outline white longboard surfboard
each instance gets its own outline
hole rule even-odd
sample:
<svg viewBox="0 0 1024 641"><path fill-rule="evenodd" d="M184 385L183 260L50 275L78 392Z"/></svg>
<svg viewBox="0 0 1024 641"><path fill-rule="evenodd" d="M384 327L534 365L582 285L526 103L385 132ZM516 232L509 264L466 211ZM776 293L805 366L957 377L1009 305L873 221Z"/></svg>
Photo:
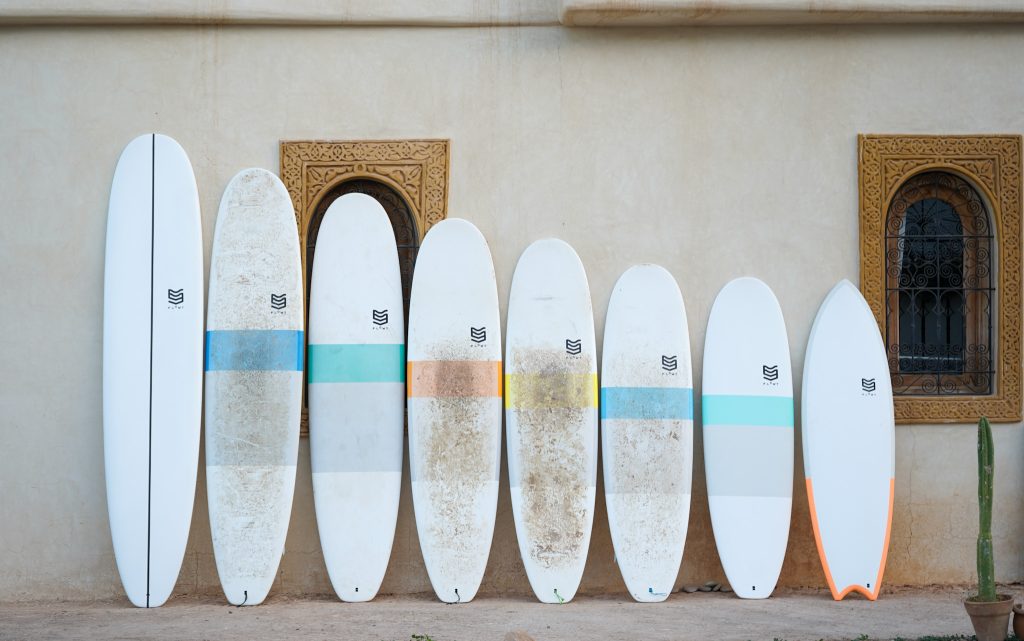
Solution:
<svg viewBox="0 0 1024 641"><path fill-rule="evenodd" d="M792 507L794 440L792 379L788 339L781 308L769 287L756 278L737 278L726 285L718 295L711 310L705 342L702 394L703 439L709 505L716 544L727 577L736 594L743 598L767 598L777 583L787 546Z"/></svg>
<svg viewBox="0 0 1024 641"><path fill-rule="evenodd" d="M691 361L687 323L682 296L672 274L657 265L637 265L626 271L615 285L609 303L604 332L600 407L604 481L609 524L617 563L632 598L644 602L661 602L671 593L678 573L687 531L691 494L693 443L693 407Z"/></svg>
<svg viewBox="0 0 1024 641"><path fill-rule="evenodd" d="M183 149L167 135L147 134L134 139L124 150L116 168L109 203L105 267L103 365L103 407L105 472L110 526L118 569L127 595L136 607L156 607L166 602L177 580L189 534L197 474L202 394L203 313L203 248L198 193L191 164Z"/></svg>
<svg viewBox="0 0 1024 641"><path fill-rule="evenodd" d="M224 191L217 219L210 275L206 343L205 451L209 510L216 564L222 587L229 602L235 605L256 605L264 600L275 577L284 546L293 497L299 436L304 352L303 295L298 239L291 199L278 177L263 169L247 169L236 174Z"/></svg>
<svg viewBox="0 0 1024 641"><path fill-rule="evenodd" d="M350 193L335 200L326 212L317 235L310 294L307 365L310 447L316 518L327 568L334 590L344 601L368 601L376 595L388 564L395 534L403 461L405 405L404 400L405 362L403 294L396 241L387 213L377 201L366 194Z"/></svg>
<svg viewBox="0 0 1024 641"><path fill-rule="evenodd" d="M476 595L487 563L496 515L501 436L501 332L496 284L490 251L484 237L469 221L450 218L432 227L418 253L410 303L407 376L411 480L417 532L430 581L439 599L448 603L467 602Z"/></svg>
<svg viewBox="0 0 1024 641"><path fill-rule="evenodd" d="M886 561L891 525L895 479L894 408L886 353L875 318L857 288L845 279L830 291L820 308L812 327L805 359L802 394L802 436L806 483L814 534L825 575L834 599L839 600L855 590L872 601L878 597Z"/></svg>
<svg viewBox="0 0 1024 641"><path fill-rule="evenodd" d="M574 250L562 240L546 239L532 243L520 257L512 282L508 312L505 391L507 439L511 497L520 552L534 593L544 603L565 603L574 597L581 579L589 547L595 504L598 436L596 351L592 306L584 267Z"/></svg>

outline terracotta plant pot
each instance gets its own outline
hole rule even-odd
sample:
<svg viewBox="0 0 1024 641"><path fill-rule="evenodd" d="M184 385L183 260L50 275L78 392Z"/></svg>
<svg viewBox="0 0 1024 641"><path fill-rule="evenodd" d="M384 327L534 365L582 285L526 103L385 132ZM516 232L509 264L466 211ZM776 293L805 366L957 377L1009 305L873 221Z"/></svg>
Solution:
<svg viewBox="0 0 1024 641"><path fill-rule="evenodd" d="M974 601L969 598L964 600L964 606L971 619L975 632L978 641L1006 641L1009 619L1013 605L1013 596L1000 594L997 601L991 602L982 602Z"/></svg>
<svg viewBox="0 0 1024 641"><path fill-rule="evenodd" d="M1024 639L1024 605L1014 605L1013 610L1014 615L1013 620L1013 627L1014 635L1019 639Z"/></svg>

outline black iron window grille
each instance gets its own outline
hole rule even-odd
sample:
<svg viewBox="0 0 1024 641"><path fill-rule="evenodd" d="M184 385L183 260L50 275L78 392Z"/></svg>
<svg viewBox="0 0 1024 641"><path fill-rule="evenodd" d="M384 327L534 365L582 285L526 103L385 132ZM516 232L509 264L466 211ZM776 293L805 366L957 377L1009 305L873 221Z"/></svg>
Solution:
<svg viewBox="0 0 1024 641"><path fill-rule="evenodd" d="M959 176L943 171L931 171L911 177L899 188L888 209L886 224L886 344L894 394L935 396L992 394L993 388L993 268L993 229L989 213L977 190Z"/></svg>

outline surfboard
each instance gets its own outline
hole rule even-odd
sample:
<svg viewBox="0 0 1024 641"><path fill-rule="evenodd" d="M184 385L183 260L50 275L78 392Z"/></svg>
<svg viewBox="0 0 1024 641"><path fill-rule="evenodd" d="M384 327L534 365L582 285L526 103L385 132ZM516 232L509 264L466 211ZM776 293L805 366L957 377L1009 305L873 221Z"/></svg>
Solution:
<svg viewBox="0 0 1024 641"><path fill-rule="evenodd" d="M609 302L604 331L600 405L604 484L608 518L617 564L632 598L642 602L662 602L672 591L681 561L688 526L693 458L693 406L691 361L687 322L682 296L672 274L657 265L640 265L629 268L617 281Z"/></svg>
<svg viewBox="0 0 1024 641"><path fill-rule="evenodd" d="M298 238L291 200L281 181L267 170L243 169L227 185L219 207L212 253L206 339L205 448L208 504L216 565L224 593L232 605L254 605L263 602L274 580L283 549L292 504L298 447L304 353L303 294Z"/></svg>
<svg viewBox="0 0 1024 641"><path fill-rule="evenodd" d="M573 599L581 579L589 547L595 503L598 437L596 347L589 287L583 265L574 250L562 240L546 239L533 242L520 257L513 278L508 309L505 389L507 441L511 495L516 531L525 568L534 593L543 603L564 603Z"/></svg>
<svg viewBox="0 0 1024 641"><path fill-rule="evenodd" d="M844 279L829 292L818 312L810 333L805 359L802 390L802 440L807 491L814 535L825 575L834 599L839 600L854 591L874 601L879 594L886 562L892 518L895 470L895 435L892 390L885 350L877 323L867 303L853 284Z"/></svg>
<svg viewBox="0 0 1024 641"><path fill-rule="evenodd" d="M386 211L372 196L352 192L337 199L329 207L319 227L313 263L309 313L307 371L311 465L316 518L325 561L334 590L343 601L368 601L377 594L390 558L398 512L403 460L405 405L405 351L402 285L395 235Z"/></svg>
<svg viewBox="0 0 1024 641"><path fill-rule="evenodd" d="M104 282L103 350L103 413L105 476L110 527L117 566L127 597L138 607L157 607L167 600L176 583L188 539L197 477L202 393L203 315L203 249L198 191L189 158L177 142L162 134L146 134L131 141L120 156L112 183L108 214Z"/></svg>
<svg viewBox="0 0 1024 641"><path fill-rule="evenodd" d="M446 219L431 228L419 250L412 288L409 316L407 383L411 483L416 524L420 545L432 587L440 600L451 603L472 601L480 585L490 550L496 513L501 440L501 332L495 276L489 247L477 228L463 219Z"/></svg>
<svg viewBox="0 0 1024 641"><path fill-rule="evenodd" d="M787 546L792 506L794 439L792 376L786 327L778 301L767 285L756 278L738 278L728 283L718 295L711 310L705 342L702 387L703 442L709 506L716 545L729 583L739 597L752 599L769 597L776 585Z"/></svg>

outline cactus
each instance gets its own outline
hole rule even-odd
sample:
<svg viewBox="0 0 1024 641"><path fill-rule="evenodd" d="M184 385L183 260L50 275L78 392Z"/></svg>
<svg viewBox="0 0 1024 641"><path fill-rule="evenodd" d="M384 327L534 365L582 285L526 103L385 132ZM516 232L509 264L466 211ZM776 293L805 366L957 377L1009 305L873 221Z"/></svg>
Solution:
<svg viewBox="0 0 1024 641"><path fill-rule="evenodd" d="M986 602L993 602L997 600L994 573L993 547L991 533L994 461L992 432L987 418L981 417L978 427L978 466L979 532L977 542L977 560L978 590L977 601Z"/></svg>

